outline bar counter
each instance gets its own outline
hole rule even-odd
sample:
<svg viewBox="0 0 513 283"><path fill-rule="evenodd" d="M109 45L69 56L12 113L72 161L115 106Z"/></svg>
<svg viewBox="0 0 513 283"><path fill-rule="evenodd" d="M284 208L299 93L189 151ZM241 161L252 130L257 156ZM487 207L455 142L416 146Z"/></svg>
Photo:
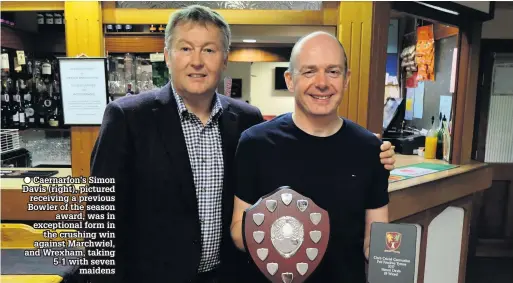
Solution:
<svg viewBox="0 0 513 283"><path fill-rule="evenodd" d="M473 194L486 189L490 187L492 183L492 168L485 163L473 162L472 163L459 166L455 168L404 180L397 181L389 184L389 195L390 199L389 210L390 221L394 221L437 206L442 205ZM419 156L396 154L396 168L420 163L449 164L445 161L432 159L425 159Z"/></svg>
<svg viewBox="0 0 513 283"><path fill-rule="evenodd" d="M474 254L476 239L474 230L470 228L476 226L483 191L491 187L493 170L488 164L474 162L454 168L404 180L389 183L389 221L396 223L402 223L419 224L422 228L418 253L418 283L429 282L453 282L464 283L468 255ZM396 155L396 168L422 163L439 164L447 165L449 163L439 160L429 160L422 157Z"/></svg>
<svg viewBox="0 0 513 283"><path fill-rule="evenodd" d="M36 194L41 195L45 195L45 193L22 193L22 187L25 183L23 178L2 178L0 186L1 192L1 218L2 222L7 221L14 221L27 222L43 220L55 220L55 215L59 212L55 211L27 211L27 205L30 195ZM72 172L71 168L1 168L2 171L16 171L18 170L23 171L27 170L34 171L59 171L56 175L50 177L64 177L71 176ZM31 187L35 185L34 183L30 183Z"/></svg>

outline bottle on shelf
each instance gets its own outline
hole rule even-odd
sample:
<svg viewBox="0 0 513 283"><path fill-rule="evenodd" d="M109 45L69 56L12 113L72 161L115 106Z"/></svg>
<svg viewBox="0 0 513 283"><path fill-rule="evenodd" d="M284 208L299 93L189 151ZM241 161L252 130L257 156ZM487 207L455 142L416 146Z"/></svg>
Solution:
<svg viewBox="0 0 513 283"><path fill-rule="evenodd" d="M24 95L23 107L25 112L25 117L28 128L32 128L36 127L35 112L35 111L32 104L32 97L30 92L29 92Z"/></svg>
<svg viewBox="0 0 513 283"><path fill-rule="evenodd" d="M123 25L119 24L117 24L115 25L116 31L117 32L123 32Z"/></svg>
<svg viewBox="0 0 513 283"><path fill-rule="evenodd" d="M425 140L425 145L424 158L427 159L435 159L436 157L437 142L438 138L437 137L437 133L434 116L432 116L432 126L430 130L429 130Z"/></svg>
<svg viewBox="0 0 513 283"><path fill-rule="evenodd" d="M53 15L54 19L54 24L58 25L62 25L63 23L63 18L62 14L58 13L54 13Z"/></svg>
<svg viewBox="0 0 513 283"><path fill-rule="evenodd" d="M114 32L114 26L112 24L108 24L107 26L106 24L106 32Z"/></svg>
<svg viewBox="0 0 513 283"><path fill-rule="evenodd" d="M158 31L162 33L165 32L165 27L162 25L160 25L158 29Z"/></svg>
<svg viewBox="0 0 513 283"><path fill-rule="evenodd" d="M43 80L45 84L49 84L51 82L52 76L52 66L50 61L47 57L42 63L41 68L41 77Z"/></svg>
<svg viewBox="0 0 513 283"><path fill-rule="evenodd" d="M46 13L45 16L45 24L48 25L53 25L54 23L54 17L53 13Z"/></svg>
<svg viewBox="0 0 513 283"><path fill-rule="evenodd" d="M436 159L438 159L442 160L443 158L443 138L444 126L442 118L442 114L440 111L439 116L439 123L437 131L437 142Z"/></svg>
<svg viewBox="0 0 513 283"><path fill-rule="evenodd" d="M151 25L149 29L150 32L156 32L157 29L156 28L154 25Z"/></svg>
<svg viewBox="0 0 513 283"><path fill-rule="evenodd" d="M15 96L15 103L17 107L18 111L19 120L19 124L18 129L22 130L27 128L26 118L25 109L23 106L22 99L21 101L21 96L18 91L18 93Z"/></svg>
<svg viewBox="0 0 513 283"><path fill-rule="evenodd" d="M125 27L125 31L128 32L132 32L133 30L133 29L132 25L128 24L126 24Z"/></svg>
<svg viewBox="0 0 513 283"><path fill-rule="evenodd" d="M12 128L12 117L13 117L10 100L9 101L9 96L6 92L2 91L1 102L1 128L3 129L7 129Z"/></svg>
<svg viewBox="0 0 513 283"><path fill-rule="evenodd" d="M37 13L37 21L38 25L43 25L45 24L45 20L44 15L43 13Z"/></svg>
<svg viewBox="0 0 513 283"><path fill-rule="evenodd" d="M48 118L48 125L52 128L58 128L60 123L59 124L58 108L56 107L53 111L53 112Z"/></svg>
<svg viewBox="0 0 513 283"><path fill-rule="evenodd" d="M443 123L445 124L444 127L443 138L444 136L443 149L443 160L447 162L450 162L451 147L451 139L450 124L450 120L448 123L444 114Z"/></svg>
<svg viewBox="0 0 513 283"><path fill-rule="evenodd" d="M20 106L17 99L18 95L14 94L16 95L13 95L13 101L11 110L12 118L12 128L17 129L21 128L20 127L20 113L21 111Z"/></svg>
<svg viewBox="0 0 513 283"><path fill-rule="evenodd" d="M10 72L9 52L5 49L2 49L1 54L1 60L0 64L1 70L1 74L2 78L8 76L9 76Z"/></svg>

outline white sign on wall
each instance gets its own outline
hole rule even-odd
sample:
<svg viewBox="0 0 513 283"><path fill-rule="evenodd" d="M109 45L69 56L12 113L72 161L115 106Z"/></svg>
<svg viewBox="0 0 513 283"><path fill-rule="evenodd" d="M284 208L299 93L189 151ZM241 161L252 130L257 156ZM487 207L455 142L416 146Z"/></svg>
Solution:
<svg viewBox="0 0 513 283"><path fill-rule="evenodd" d="M82 125L86 126L101 125L105 108L108 102L106 67L106 58L59 58L59 63L63 109L64 125Z"/></svg>

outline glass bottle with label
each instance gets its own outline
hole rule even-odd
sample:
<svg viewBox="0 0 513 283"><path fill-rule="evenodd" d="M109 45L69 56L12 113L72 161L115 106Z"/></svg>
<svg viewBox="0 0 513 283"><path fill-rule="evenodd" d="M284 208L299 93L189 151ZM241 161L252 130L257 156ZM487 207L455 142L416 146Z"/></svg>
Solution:
<svg viewBox="0 0 513 283"><path fill-rule="evenodd" d="M2 91L1 102L1 128L3 129L7 129L12 127L12 113L11 104L9 100L9 96L6 92Z"/></svg>
<svg viewBox="0 0 513 283"><path fill-rule="evenodd" d="M19 113L18 111L19 119L19 125L18 129L22 130L27 128L27 124L26 119L25 109L23 106L21 98L21 96L18 92L18 94L16 94L16 99L15 103L18 105Z"/></svg>
<svg viewBox="0 0 513 283"><path fill-rule="evenodd" d="M35 115L35 111L32 105L32 97L30 92L29 92L24 95L23 107L25 112L25 114L26 122L28 127L32 128L36 126Z"/></svg>
<svg viewBox="0 0 513 283"><path fill-rule="evenodd" d="M11 109L12 119L12 128L17 129L20 127L20 108L19 104L17 100L17 94L13 95L13 101Z"/></svg>
<svg viewBox="0 0 513 283"><path fill-rule="evenodd" d="M45 23L45 21L43 13L37 13L37 19L38 25L44 25Z"/></svg>
<svg viewBox="0 0 513 283"><path fill-rule="evenodd" d="M41 127L46 127L47 125L47 119L52 110L52 100L50 95L48 89L44 89L41 93L40 99L37 106L37 116L38 126Z"/></svg>
<svg viewBox="0 0 513 283"><path fill-rule="evenodd" d="M57 25L61 25L63 24L62 15L59 13L54 13L54 23Z"/></svg>
<svg viewBox="0 0 513 283"><path fill-rule="evenodd" d="M48 25L53 25L54 23L54 17L53 13L46 13L45 16L45 23Z"/></svg>
<svg viewBox="0 0 513 283"><path fill-rule="evenodd" d="M48 123L50 127L55 128L59 127L59 121L58 112L58 108L55 108L52 115L50 115L48 119Z"/></svg>
<svg viewBox="0 0 513 283"><path fill-rule="evenodd" d="M51 82L52 76L52 66L49 60L47 59L45 59L42 63L42 68L41 66L42 72L42 78L45 84L49 84Z"/></svg>
<svg viewBox="0 0 513 283"><path fill-rule="evenodd" d="M7 50L6 49L2 49L1 54L1 63L0 61L1 73L2 77L8 76L10 72L9 54Z"/></svg>

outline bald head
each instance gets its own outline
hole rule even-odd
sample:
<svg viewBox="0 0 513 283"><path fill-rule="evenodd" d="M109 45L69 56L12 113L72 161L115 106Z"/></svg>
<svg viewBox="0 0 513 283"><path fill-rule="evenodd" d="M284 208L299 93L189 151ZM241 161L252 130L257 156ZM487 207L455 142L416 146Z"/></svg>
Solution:
<svg viewBox="0 0 513 283"><path fill-rule="evenodd" d="M329 42L336 42L340 48L340 52L342 53L343 57L343 61L344 73L348 72L347 71L347 59L344 47L337 38L330 34L326 32L321 31L317 31L309 34L299 39L297 43L294 46L292 50L289 62L289 66L288 71L293 73L294 69L297 64L297 59L299 54L300 54L304 47L309 47L315 45L324 46L324 43Z"/></svg>

